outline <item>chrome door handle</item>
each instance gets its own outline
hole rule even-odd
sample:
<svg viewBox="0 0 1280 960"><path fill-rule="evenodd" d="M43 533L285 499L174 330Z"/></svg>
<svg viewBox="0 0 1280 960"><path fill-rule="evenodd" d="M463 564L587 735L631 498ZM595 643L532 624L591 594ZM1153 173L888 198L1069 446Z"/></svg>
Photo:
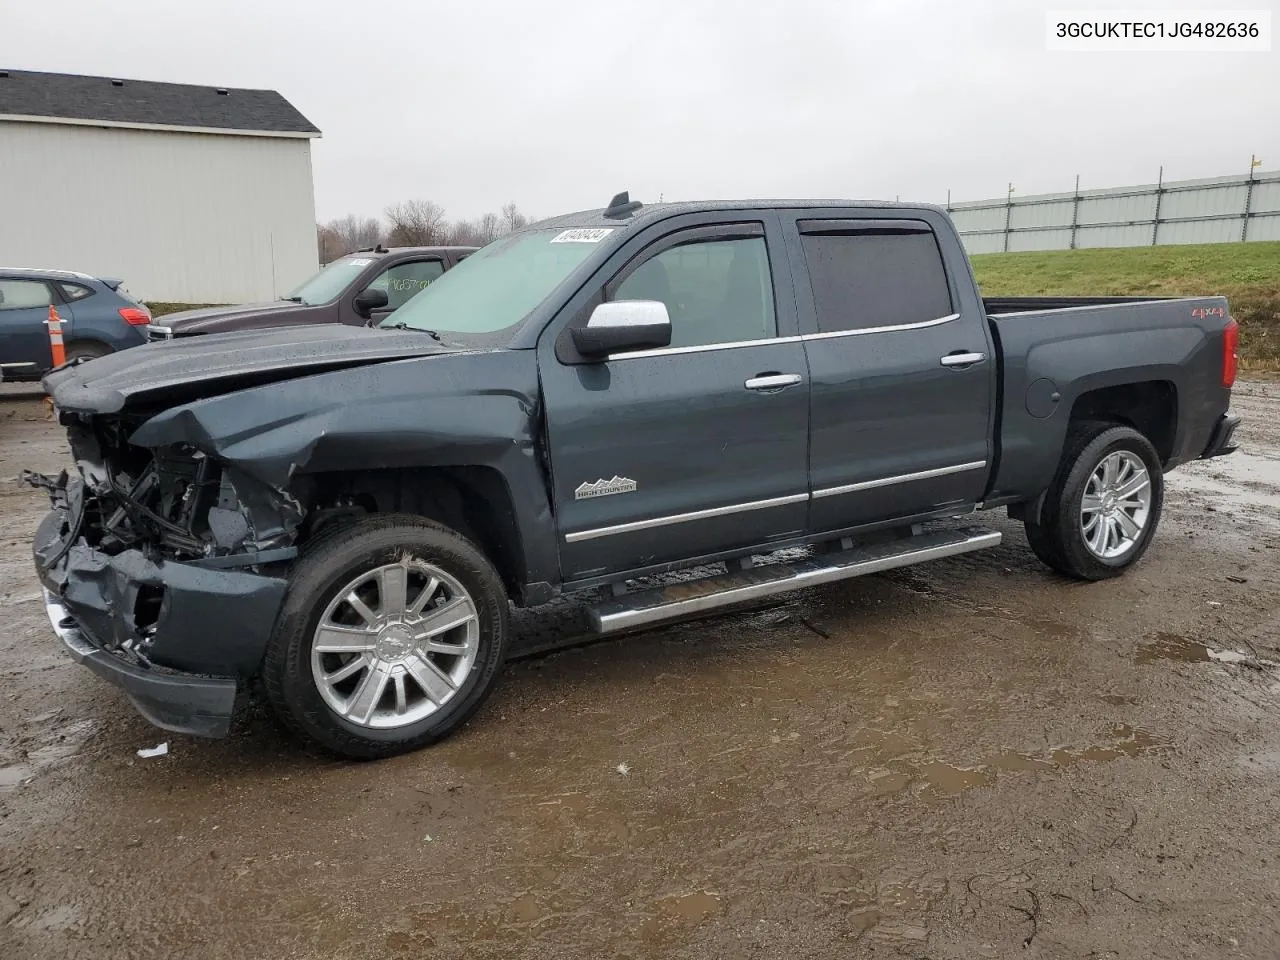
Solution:
<svg viewBox="0 0 1280 960"><path fill-rule="evenodd" d="M746 380L743 385L746 389L763 391L780 389L801 383L802 377L798 374L770 374L757 376Z"/></svg>
<svg viewBox="0 0 1280 960"><path fill-rule="evenodd" d="M986 357L985 353L971 352L955 353L946 355L940 358L940 364L949 367L965 367L985 361Z"/></svg>

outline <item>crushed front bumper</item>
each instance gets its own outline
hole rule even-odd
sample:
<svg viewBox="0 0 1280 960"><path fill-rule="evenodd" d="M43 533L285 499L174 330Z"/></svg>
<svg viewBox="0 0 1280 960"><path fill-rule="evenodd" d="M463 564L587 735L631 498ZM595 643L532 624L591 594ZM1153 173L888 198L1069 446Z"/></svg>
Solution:
<svg viewBox="0 0 1280 960"><path fill-rule="evenodd" d="M54 630L74 659L105 679L124 690L140 713L153 724L166 730L208 737L221 737L227 734L236 698L237 680L225 677L200 677L146 668L98 645L87 637L56 596L45 589L46 610Z"/></svg>
<svg viewBox="0 0 1280 960"><path fill-rule="evenodd" d="M227 734L239 681L256 673L285 593L285 580L239 571L206 569L190 563L150 559L137 549L108 555L91 547L80 533L75 512L85 510L82 480L69 479L67 494L42 521L32 546L36 570L46 592L46 608L54 629L74 659L124 690L142 715L163 729L216 738Z"/></svg>

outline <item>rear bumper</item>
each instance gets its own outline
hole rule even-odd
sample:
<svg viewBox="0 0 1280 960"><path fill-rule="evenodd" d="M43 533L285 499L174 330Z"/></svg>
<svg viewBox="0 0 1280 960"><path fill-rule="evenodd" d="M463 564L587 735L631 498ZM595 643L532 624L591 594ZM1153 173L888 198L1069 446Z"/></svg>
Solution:
<svg viewBox="0 0 1280 960"><path fill-rule="evenodd" d="M1204 451L1201 455L1202 459L1226 455L1235 451L1239 445L1236 439L1236 431L1241 421L1240 417L1233 415L1229 412L1221 416L1212 433Z"/></svg>
<svg viewBox="0 0 1280 960"><path fill-rule="evenodd" d="M205 569L188 563L150 559L137 549L108 555L89 546L82 536L68 546L67 539L77 527L70 514L85 509L82 480L69 480L66 498L41 523L32 546L36 571L46 591L46 609L53 627L74 659L125 691L143 716L164 729L210 737L227 734L239 680L257 672L284 595L286 581L241 571Z"/></svg>

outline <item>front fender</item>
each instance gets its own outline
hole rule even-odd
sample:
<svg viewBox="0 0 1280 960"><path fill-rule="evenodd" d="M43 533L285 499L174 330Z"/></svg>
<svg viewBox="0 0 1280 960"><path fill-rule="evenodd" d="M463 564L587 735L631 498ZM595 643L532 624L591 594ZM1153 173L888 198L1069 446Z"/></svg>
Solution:
<svg viewBox="0 0 1280 960"><path fill-rule="evenodd" d="M352 470L466 466L490 467L502 475L510 489L529 579L551 581L556 569L552 515L537 450L541 409L534 352L500 350L438 355L341 370L246 389L177 406L152 417L136 430L129 441L148 448L186 442L270 487L285 491L299 474Z"/></svg>

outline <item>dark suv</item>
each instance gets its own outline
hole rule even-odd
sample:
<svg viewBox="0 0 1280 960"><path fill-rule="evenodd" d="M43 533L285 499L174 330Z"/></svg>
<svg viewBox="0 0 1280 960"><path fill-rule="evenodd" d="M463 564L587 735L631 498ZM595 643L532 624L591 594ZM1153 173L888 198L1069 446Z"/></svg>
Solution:
<svg viewBox="0 0 1280 960"><path fill-rule="evenodd" d="M326 265L320 271L277 302L223 306L172 313L157 319L147 330L151 340L161 340L190 335L322 323L360 325L381 320L475 250L475 247L375 247L347 255Z"/></svg>
<svg viewBox="0 0 1280 960"><path fill-rule="evenodd" d="M71 271L0 267L0 370L6 380L36 380L53 366L47 321L51 305L63 322L63 335L67 360L95 358L146 342L145 328L152 320L149 310L131 298L119 279L103 279Z"/></svg>

